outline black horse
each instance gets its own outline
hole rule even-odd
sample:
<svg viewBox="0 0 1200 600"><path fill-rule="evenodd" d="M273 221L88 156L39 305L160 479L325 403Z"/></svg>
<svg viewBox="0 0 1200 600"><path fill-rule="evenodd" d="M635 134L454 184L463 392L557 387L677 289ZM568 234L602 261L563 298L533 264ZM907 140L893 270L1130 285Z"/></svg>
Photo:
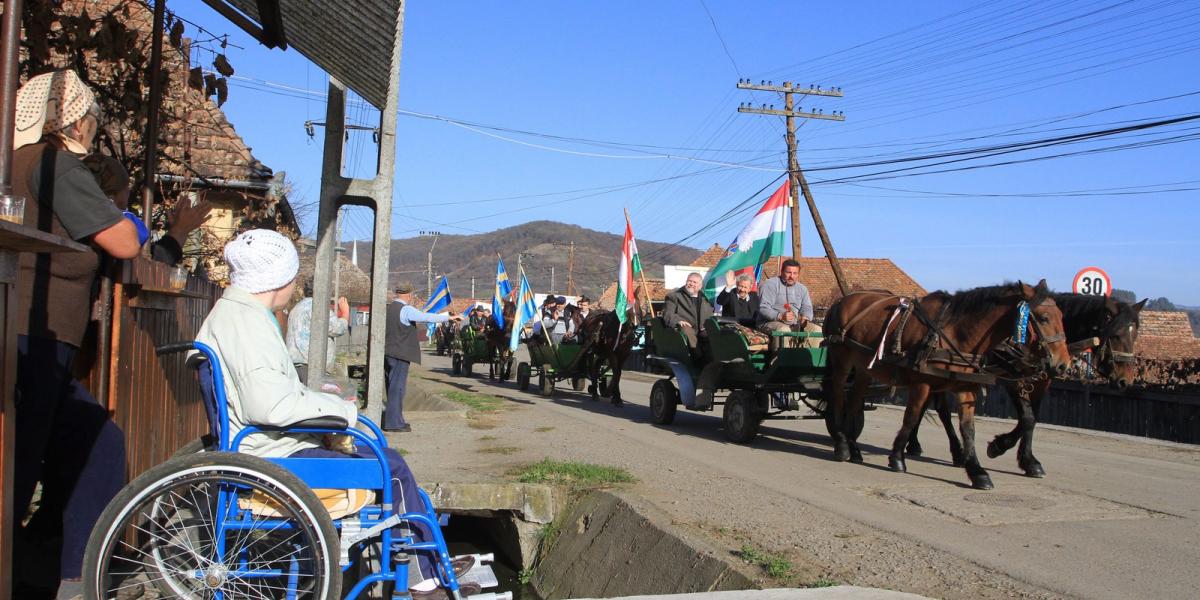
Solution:
<svg viewBox="0 0 1200 600"><path fill-rule="evenodd" d="M626 312L625 323L621 322L617 312L605 312L589 315L580 325L577 337L583 347L577 360L581 361L589 380L588 390L593 401L603 396L609 397L614 407L623 405L619 386L623 366L631 353L636 341L636 330L641 317L640 305L643 297L642 287L637 287L634 294L635 302ZM601 374L606 364L612 374L605 390L601 385Z"/></svg>
<svg viewBox="0 0 1200 600"><path fill-rule="evenodd" d="M1132 304L1101 296L1070 294L1055 294L1054 299L1063 314L1064 333L1073 356L1078 357L1090 349L1096 371L1118 389L1125 389L1131 384L1136 373L1134 353L1139 325L1139 315L1147 300ZM1006 382L1006 390L1019 419L1012 431L996 436L987 446L988 458L997 458L1019 443L1018 464L1028 477L1045 477L1045 469L1032 453L1033 433L1041 403L1051 385L1049 377L1035 377ZM956 467L964 461L962 447L951 422L952 403L957 399L947 394L938 399L935 408L948 437L951 455ZM921 456L922 450L915 428L905 452L911 456Z"/></svg>

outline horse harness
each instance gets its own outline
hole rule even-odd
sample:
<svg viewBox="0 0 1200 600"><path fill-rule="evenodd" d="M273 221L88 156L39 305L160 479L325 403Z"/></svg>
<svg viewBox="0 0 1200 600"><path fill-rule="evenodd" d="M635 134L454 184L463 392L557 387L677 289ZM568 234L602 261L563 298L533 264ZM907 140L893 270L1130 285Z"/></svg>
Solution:
<svg viewBox="0 0 1200 600"><path fill-rule="evenodd" d="M919 298L890 295L876 301L850 319L842 328L843 334L873 309L898 299L898 303L885 325L878 344L872 347L844 335L827 335L829 343L846 342L873 353L868 370L879 360L914 370L920 373L945 379L987 385L994 384L998 379L1021 380L1037 374L1039 366L1032 362L1026 344L1026 331L1031 327L1045 355L1049 356L1049 343L1065 340L1065 335L1045 336L1036 318L1031 319L1033 306L1023 299L1019 305L1014 334L986 354L975 354L964 352L943 331L950 302L944 302L935 319L931 319L923 308ZM902 345L904 331L912 314L927 328L927 332L919 345L908 353L904 352ZM889 353L885 353L887 337L893 323L897 321ZM969 369L965 371L951 370L948 366Z"/></svg>

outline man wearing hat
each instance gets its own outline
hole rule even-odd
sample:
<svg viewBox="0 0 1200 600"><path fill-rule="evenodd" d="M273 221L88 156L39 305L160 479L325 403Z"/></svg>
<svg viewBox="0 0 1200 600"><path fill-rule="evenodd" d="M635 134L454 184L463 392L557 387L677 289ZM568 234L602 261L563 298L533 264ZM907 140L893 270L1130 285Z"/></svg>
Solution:
<svg viewBox="0 0 1200 600"><path fill-rule="evenodd" d="M439 323L462 320L461 315L434 314L421 311L411 305L413 301L413 284L404 280L396 286L393 302L388 305L386 317L385 366L388 398L384 414L383 430L393 432L411 432L411 426L405 420L403 414L403 402L406 392L407 379L410 363L421 363L421 353L417 323Z"/></svg>
<svg viewBox="0 0 1200 600"><path fill-rule="evenodd" d="M311 390L301 383L273 313L287 306L295 289L299 260L293 242L276 231L258 229L245 232L227 244L223 253L230 272L230 285L203 322L196 339L216 350L224 375L231 439L247 425L282 426L322 416L342 416L352 428L357 420L357 399ZM343 453L323 448L321 436L310 434L263 433L248 435L237 451L263 457L345 457ZM406 462L394 449L385 449L400 513L422 506L417 483ZM416 557L423 580L409 591L414 599L446 598L445 591L438 587L431 558L422 552ZM432 536L426 527L413 524L417 540L431 541ZM356 447L353 456L360 458L374 457L372 451ZM455 564L456 572L468 570L470 566ZM478 593L479 587L469 588L464 594Z"/></svg>
<svg viewBox="0 0 1200 600"><path fill-rule="evenodd" d="M30 529L45 524L47 533L31 532L36 538L62 537L59 596L67 599L79 594L83 551L93 525L124 479L124 437L101 406L69 375L88 323L91 292L100 258L96 252L21 254L16 327L18 345L15 424L14 499L11 524L20 535L20 518L25 514L38 481L43 483L42 505ZM93 93L73 71L62 70L35 76L19 89L16 101L13 163L13 195L25 198L24 225L94 246L121 260L135 257L150 233L134 215L120 211L105 195L81 159L91 151L102 115ZM37 564L46 558L22 552L21 557Z"/></svg>
<svg viewBox="0 0 1200 600"><path fill-rule="evenodd" d="M561 343L565 337L570 337L574 335L575 331L575 323L566 315L566 307L567 301L564 296L557 296L554 300L554 305L549 315L543 318L542 323L542 328L549 336L552 342L557 345Z"/></svg>

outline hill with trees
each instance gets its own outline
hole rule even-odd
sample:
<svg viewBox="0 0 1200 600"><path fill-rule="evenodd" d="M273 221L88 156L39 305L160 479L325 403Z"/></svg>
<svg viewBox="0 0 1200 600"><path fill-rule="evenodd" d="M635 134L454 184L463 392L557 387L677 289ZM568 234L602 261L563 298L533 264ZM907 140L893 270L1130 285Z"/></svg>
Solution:
<svg viewBox="0 0 1200 600"><path fill-rule="evenodd" d="M535 221L486 233L468 235L439 235L433 253L434 279L444 274L449 277L452 296L470 297L472 277L475 284L474 297L490 299L494 283L497 253L503 256L510 280L516 288L518 277L518 262L522 264L535 293L568 293L568 276L573 278L574 294L587 294L594 299L615 280L622 239L620 235L601 232L574 225L550 221ZM423 295L426 279L426 264L433 237L421 237L391 240L390 283L411 280ZM689 264L702 253L698 249L639 239L638 244L647 278L661 278L663 264ZM359 267L370 272L370 243L358 242ZM571 242L575 245L573 272L568 266ZM662 250L661 256L649 256ZM349 253L351 244L344 244Z"/></svg>

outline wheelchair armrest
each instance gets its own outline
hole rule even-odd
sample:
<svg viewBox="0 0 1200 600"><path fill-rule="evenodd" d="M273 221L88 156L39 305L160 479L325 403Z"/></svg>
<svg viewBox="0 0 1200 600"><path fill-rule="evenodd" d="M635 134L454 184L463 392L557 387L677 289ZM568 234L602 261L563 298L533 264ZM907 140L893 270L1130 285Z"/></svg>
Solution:
<svg viewBox="0 0 1200 600"><path fill-rule="evenodd" d="M331 415L307 419L289 424L279 429L320 429L343 430L348 428L349 424L348 420L343 417Z"/></svg>

